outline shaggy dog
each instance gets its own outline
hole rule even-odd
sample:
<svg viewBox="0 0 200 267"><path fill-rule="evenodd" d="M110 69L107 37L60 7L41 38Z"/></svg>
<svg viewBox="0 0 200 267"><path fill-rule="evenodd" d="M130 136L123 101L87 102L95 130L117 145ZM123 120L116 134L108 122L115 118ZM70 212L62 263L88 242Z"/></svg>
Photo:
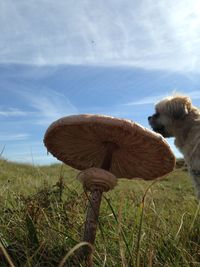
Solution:
<svg viewBox="0 0 200 267"><path fill-rule="evenodd" d="M193 179L193 182L196 189L197 198L200 200L200 111L197 107L193 106L190 98L182 95L178 95L165 98L156 104L155 109L156 113L149 117L148 118L149 123L152 128L155 132L160 133L164 137L175 137L175 144L177 148L181 151L184 156L185 161L188 167L190 173Z"/></svg>

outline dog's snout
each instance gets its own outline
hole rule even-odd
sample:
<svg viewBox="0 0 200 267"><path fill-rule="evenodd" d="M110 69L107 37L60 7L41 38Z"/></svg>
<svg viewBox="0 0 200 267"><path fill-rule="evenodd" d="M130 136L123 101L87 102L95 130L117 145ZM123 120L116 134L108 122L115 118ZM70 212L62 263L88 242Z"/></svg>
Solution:
<svg viewBox="0 0 200 267"><path fill-rule="evenodd" d="M151 122L155 121L160 115L157 111L156 113L151 116L148 117L148 121Z"/></svg>

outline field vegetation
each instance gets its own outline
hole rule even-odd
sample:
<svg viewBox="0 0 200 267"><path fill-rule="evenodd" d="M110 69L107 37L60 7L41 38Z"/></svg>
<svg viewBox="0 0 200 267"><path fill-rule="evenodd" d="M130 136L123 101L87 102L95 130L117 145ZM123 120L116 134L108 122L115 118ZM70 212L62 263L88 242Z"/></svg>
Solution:
<svg viewBox="0 0 200 267"><path fill-rule="evenodd" d="M121 179L114 190L103 195L94 255L94 266L121 267L153 267L200 266L200 223L199 206L194 194L191 181L183 164L178 164L176 170L162 179L155 182L145 182L141 180L131 180ZM82 187L76 179L77 171L67 166L59 164L41 167L12 163L2 159L0 165L0 266L31 267L58 267L62 260L80 241L83 230L88 197L83 191ZM72 255L68 255L64 266L74 266L71 261ZM77 266L83 266L77 262Z"/></svg>

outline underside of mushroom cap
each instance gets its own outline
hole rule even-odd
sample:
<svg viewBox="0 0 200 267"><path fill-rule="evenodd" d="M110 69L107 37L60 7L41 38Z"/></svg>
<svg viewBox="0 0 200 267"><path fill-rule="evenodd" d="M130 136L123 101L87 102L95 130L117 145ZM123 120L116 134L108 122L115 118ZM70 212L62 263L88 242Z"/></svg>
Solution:
<svg viewBox="0 0 200 267"><path fill-rule="evenodd" d="M102 168L101 167L109 147L111 143L115 148L112 154L112 161L109 171L119 178L127 178L131 179L138 178L142 178L148 180L154 179L162 176L173 170L175 163L175 158L168 144L162 136L151 131L132 121L99 115L75 115L62 118L56 121L48 128L44 138L44 143L47 148L56 158L77 169L82 170L92 167Z"/></svg>

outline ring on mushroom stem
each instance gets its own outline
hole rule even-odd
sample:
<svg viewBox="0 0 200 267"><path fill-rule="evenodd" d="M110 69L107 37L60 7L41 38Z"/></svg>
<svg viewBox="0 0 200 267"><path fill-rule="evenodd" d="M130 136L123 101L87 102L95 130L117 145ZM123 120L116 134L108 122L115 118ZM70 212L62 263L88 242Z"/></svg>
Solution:
<svg viewBox="0 0 200 267"><path fill-rule="evenodd" d="M78 179L83 183L84 190L88 190L91 192L86 219L83 241L87 241L91 244L94 245L96 231L101 200L103 192L114 188L117 183L117 178L124 178L133 179L138 178L146 180L152 180L158 178L167 174L174 169L175 162L175 158L168 144L162 136L151 131L134 122L122 119L99 115L89 115L75 115L62 118L51 124L47 130L44 139L45 146L56 158L73 167L79 170L85 170L78 175ZM91 249L86 249L83 258L89 262L89 266L92 266L92 253Z"/></svg>

